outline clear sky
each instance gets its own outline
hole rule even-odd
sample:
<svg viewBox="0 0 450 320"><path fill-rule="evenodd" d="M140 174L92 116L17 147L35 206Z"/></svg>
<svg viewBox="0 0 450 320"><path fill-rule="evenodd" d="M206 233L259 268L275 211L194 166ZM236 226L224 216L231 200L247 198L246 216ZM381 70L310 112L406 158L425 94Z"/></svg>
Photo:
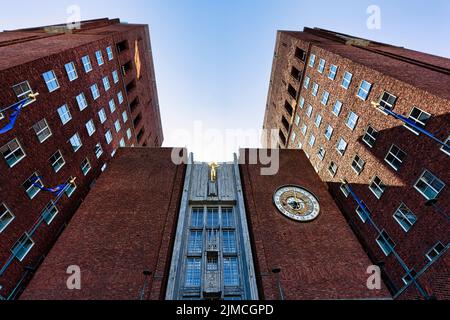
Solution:
<svg viewBox="0 0 450 320"><path fill-rule="evenodd" d="M66 22L70 15L66 11L70 5L80 6L82 20L105 17L119 17L124 22L149 24L153 49L165 141L164 146L186 146L196 154L196 160L230 160L238 146L259 147L257 130L262 128L277 29L302 30L303 26L320 27L397 45L450 58L450 0L418 1L394 0L323 0L319 1L287 0L119 0L58 0L21 0L20 7L13 1L2 1L0 13L0 30L43 25ZM369 16L366 11L370 5L377 5L381 11L381 29L369 29L366 22ZM240 135L239 130L255 130L255 137L247 142L231 140L225 142L226 132L231 137ZM215 129L221 134L212 140L206 129Z"/></svg>

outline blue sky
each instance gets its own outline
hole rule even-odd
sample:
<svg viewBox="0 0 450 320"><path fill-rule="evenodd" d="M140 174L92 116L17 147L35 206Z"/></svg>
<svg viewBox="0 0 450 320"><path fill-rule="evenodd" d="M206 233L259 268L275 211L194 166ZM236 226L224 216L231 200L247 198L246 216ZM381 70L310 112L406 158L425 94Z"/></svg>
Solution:
<svg viewBox="0 0 450 320"><path fill-rule="evenodd" d="M81 10L81 18L119 17L122 21L149 24L153 49L163 126L166 140L164 146L186 146L196 154L196 160L230 160L237 147L234 143L208 139L204 129L215 129L224 134L227 129L258 130L262 127L275 42L276 31L281 29L300 30L305 26L325 28L398 45L450 58L449 36L450 32L450 0L423 1L389 0L343 0L339 1L267 0L139 0L117 1L113 0L49 1L22 0L20 10L10 1L3 1L0 13L0 30L42 25L65 22L69 15L66 11L70 5L78 5ZM381 10L381 30L369 30L366 23L369 16L366 12L369 5L378 5ZM203 129L196 137L193 133L195 122L199 120ZM257 141L239 142L240 146L259 146Z"/></svg>

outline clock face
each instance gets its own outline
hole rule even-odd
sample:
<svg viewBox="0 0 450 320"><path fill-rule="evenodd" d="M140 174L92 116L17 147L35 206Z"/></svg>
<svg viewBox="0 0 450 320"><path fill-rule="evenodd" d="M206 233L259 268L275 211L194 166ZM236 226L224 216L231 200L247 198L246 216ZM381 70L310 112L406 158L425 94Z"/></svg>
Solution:
<svg viewBox="0 0 450 320"><path fill-rule="evenodd" d="M282 214L291 219L300 222L308 222L317 218L320 212L320 206L318 200L312 193L303 188L295 186L285 186L278 189L274 195L274 202L277 208Z"/></svg>

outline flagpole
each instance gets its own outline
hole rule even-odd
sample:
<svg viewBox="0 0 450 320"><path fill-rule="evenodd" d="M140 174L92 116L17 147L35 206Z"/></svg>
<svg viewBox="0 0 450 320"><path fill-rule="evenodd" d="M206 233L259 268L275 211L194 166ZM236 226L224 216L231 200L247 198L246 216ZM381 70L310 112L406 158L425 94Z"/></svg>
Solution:
<svg viewBox="0 0 450 320"><path fill-rule="evenodd" d="M36 101L36 97L39 96L39 93L35 93L33 94L29 94L27 98L23 99L20 101L13 104L8 107L4 108L5 109L0 110L0 113L2 113L9 110L10 109L14 108L23 104L21 108L22 108Z"/></svg>

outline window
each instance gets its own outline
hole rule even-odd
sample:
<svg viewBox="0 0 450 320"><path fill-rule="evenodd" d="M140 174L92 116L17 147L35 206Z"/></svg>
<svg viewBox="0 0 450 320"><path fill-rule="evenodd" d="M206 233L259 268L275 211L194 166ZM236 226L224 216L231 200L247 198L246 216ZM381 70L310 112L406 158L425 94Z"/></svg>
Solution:
<svg viewBox="0 0 450 320"><path fill-rule="evenodd" d="M113 152L111 154L112 159L116 154L117 150L116 148L114 151L113 149Z"/></svg>
<svg viewBox="0 0 450 320"><path fill-rule="evenodd" d="M330 96L329 92L325 91L324 91L322 95L321 103L326 106L328 104L329 96Z"/></svg>
<svg viewBox="0 0 450 320"><path fill-rule="evenodd" d="M302 97L300 97L299 101L299 105L302 110L303 108L305 103L305 99Z"/></svg>
<svg viewBox="0 0 450 320"><path fill-rule="evenodd" d="M100 92L99 91L98 86L99 85L95 84L90 87L93 99L93 100L97 100L100 96Z"/></svg>
<svg viewBox="0 0 450 320"><path fill-rule="evenodd" d="M370 93L372 86L372 84L364 80L363 80L360 85L359 89L358 90L357 96L363 100L366 101Z"/></svg>
<svg viewBox="0 0 450 320"><path fill-rule="evenodd" d="M112 73L114 83L117 84L119 81L118 73L117 70L114 70Z"/></svg>
<svg viewBox="0 0 450 320"><path fill-rule="evenodd" d="M300 117L297 113L296 115L295 118L295 125L298 126L299 126L300 121Z"/></svg>
<svg viewBox="0 0 450 320"><path fill-rule="evenodd" d="M391 167L397 171L399 170L406 157L406 153L404 152L399 148L395 145L392 145L385 159L385 160Z"/></svg>
<svg viewBox="0 0 450 320"><path fill-rule="evenodd" d="M132 134L130 127L129 130L128 128L126 133L127 135L127 139L130 140L132 135Z"/></svg>
<svg viewBox="0 0 450 320"><path fill-rule="evenodd" d="M313 110L313 109L312 105L309 105L307 109L306 114L309 118L311 118Z"/></svg>
<svg viewBox="0 0 450 320"><path fill-rule="evenodd" d="M331 162L328 168L328 170L332 177L334 177L336 174L338 169L337 165L333 162Z"/></svg>
<svg viewBox="0 0 450 320"><path fill-rule="evenodd" d="M104 61L103 56L101 51L99 50L100 51L96 51L95 53L98 65L100 66L104 64Z"/></svg>
<svg viewBox="0 0 450 320"><path fill-rule="evenodd" d="M365 134L362 139L368 146L372 148L374 145L378 137L378 131L376 131L373 127L369 126L368 127L366 130Z"/></svg>
<svg viewBox="0 0 450 320"><path fill-rule="evenodd" d="M109 107L111 114L115 112L116 111L116 107L114 99L111 99L109 102Z"/></svg>
<svg viewBox="0 0 450 320"><path fill-rule="evenodd" d="M23 183L23 186L28 196L31 200L35 198L35 197L41 190L41 189L35 186L34 185L34 184L38 184L43 185L42 181L38 178L38 174L36 173L32 173L34 174Z"/></svg>
<svg viewBox="0 0 450 320"><path fill-rule="evenodd" d="M69 81L73 81L77 79L78 77L77 72L75 66L76 65L72 62L65 64L65 68L68 76Z"/></svg>
<svg viewBox="0 0 450 320"><path fill-rule="evenodd" d="M239 286L240 282L239 277L239 265L237 257L226 257L223 262L224 266L224 284L226 287L235 286Z"/></svg>
<svg viewBox="0 0 450 320"><path fill-rule="evenodd" d="M122 104L124 100L123 95L124 94L120 91L117 95L119 103L120 104Z"/></svg>
<svg viewBox="0 0 450 320"><path fill-rule="evenodd" d="M306 135L307 129L307 125L305 124L303 124L301 129L301 133L304 135Z"/></svg>
<svg viewBox="0 0 450 320"><path fill-rule="evenodd" d="M413 122L419 127L423 129L424 129L431 116L430 114L414 106L409 115L409 119ZM407 124L404 124L405 127L417 134L419 134L419 131Z"/></svg>
<svg viewBox="0 0 450 320"><path fill-rule="evenodd" d="M305 89L309 89L310 81L310 77L308 76L306 76L304 81L304 85L303 85Z"/></svg>
<svg viewBox="0 0 450 320"><path fill-rule="evenodd" d="M73 194L76 191L77 187L75 183L71 184L70 183L67 187L65 192L67 196L68 197L70 198Z"/></svg>
<svg viewBox="0 0 450 320"><path fill-rule="evenodd" d="M316 57L313 53L312 55L311 53L309 61L309 65L310 67L314 67Z"/></svg>
<svg viewBox="0 0 450 320"><path fill-rule="evenodd" d="M375 196L379 199L381 198L386 189L386 186L378 176L375 176L369 186L369 188Z"/></svg>
<svg viewBox="0 0 450 320"><path fill-rule="evenodd" d="M201 258L187 258L186 265L186 271L185 286L188 287L200 287L201 281Z"/></svg>
<svg viewBox="0 0 450 320"><path fill-rule="evenodd" d="M351 83L353 75L351 73L347 72L345 72L344 75L341 86L346 89L348 89Z"/></svg>
<svg viewBox="0 0 450 320"><path fill-rule="evenodd" d="M92 66L91 61L89 56L84 56L83 58L82 56L82 61L84 68L85 72L87 73L91 71L92 71Z"/></svg>
<svg viewBox="0 0 450 320"><path fill-rule="evenodd" d="M113 138L112 139L112 134L110 130L108 130L105 135L106 141L108 145L112 142Z"/></svg>
<svg viewBox="0 0 450 320"><path fill-rule="evenodd" d="M42 217L43 219L47 224L49 226L59 212L56 206L52 200L44 209L42 213Z"/></svg>
<svg viewBox="0 0 450 320"><path fill-rule="evenodd" d="M427 200L431 200L437 198L446 185L433 174L426 169L415 185L415 189L421 193Z"/></svg>
<svg viewBox="0 0 450 320"><path fill-rule="evenodd" d="M50 129L46 120L47 119L43 119L37 123L34 126L33 124L33 128L39 140L41 144L42 143L52 136L52 133Z"/></svg>
<svg viewBox="0 0 450 320"><path fill-rule="evenodd" d="M71 137L70 140L69 140L74 152L76 152L82 147L82 143L80 138L77 132L76 134Z"/></svg>
<svg viewBox="0 0 450 320"><path fill-rule="evenodd" d="M322 147L320 147L318 152L317 154L320 160L323 161L325 157L326 152L324 148Z"/></svg>
<svg viewBox="0 0 450 320"><path fill-rule="evenodd" d="M104 164L101 169L102 172L105 172L107 168L107 164Z"/></svg>
<svg viewBox="0 0 450 320"><path fill-rule="evenodd" d="M385 91L381 97L380 100L380 106L385 108L391 110L393 109L397 100L397 97L388 92Z"/></svg>
<svg viewBox="0 0 450 320"><path fill-rule="evenodd" d="M354 130L357 124L359 117L358 115L353 112L349 112L348 116L346 120L346 125L352 130Z"/></svg>
<svg viewBox="0 0 450 320"><path fill-rule="evenodd" d="M112 49L110 46L106 48L106 50L109 62L110 61L114 59L112 58L114 58Z"/></svg>
<svg viewBox="0 0 450 320"><path fill-rule="evenodd" d="M4 203L0 204L0 233L2 233L15 218L15 217L11 212L6 206Z"/></svg>
<svg viewBox="0 0 450 320"><path fill-rule="evenodd" d="M328 125L328 126L325 132L325 136L328 141L330 141L334 130L331 126L332 125Z"/></svg>
<svg viewBox="0 0 450 320"><path fill-rule="evenodd" d="M89 136L92 136L95 132L96 131L94 123L92 119L90 120L86 123L86 128Z"/></svg>
<svg viewBox="0 0 450 320"><path fill-rule="evenodd" d="M80 111L82 111L87 108L88 105L84 93L80 93L76 98Z"/></svg>
<svg viewBox="0 0 450 320"><path fill-rule="evenodd" d="M124 138L122 138L119 142L119 146L121 147L125 147L126 146Z"/></svg>
<svg viewBox="0 0 450 320"><path fill-rule="evenodd" d="M316 97L318 93L319 89L319 84L315 83L313 85L312 91L312 95Z"/></svg>
<svg viewBox="0 0 450 320"><path fill-rule="evenodd" d="M359 216L363 223L366 223L368 219L368 214L365 209L364 209L360 206L358 205L357 209L356 207L356 212L358 216Z"/></svg>
<svg viewBox="0 0 450 320"><path fill-rule="evenodd" d="M204 216L203 212L204 212L203 208L194 208L192 209L191 220L191 228L203 228L204 223L203 220L203 216Z"/></svg>
<svg viewBox="0 0 450 320"><path fill-rule="evenodd" d="M25 99L28 98L29 94L32 94L33 92L27 80L23 82L13 86L12 88L18 100L20 101Z"/></svg>
<svg viewBox="0 0 450 320"><path fill-rule="evenodd" d="M318 129L319 128L322 122L322 116L319 114L317 114L315 121L315 125Z"/></svg>
<svg viewBox="0 0 450 320"><path fill-rule="evenodd" d="M118 120L116 120L114 125L115 125L116 134L117 133L119 133L121 129L120 121Z"/></svg>
<svg viewBox="0 0 450 320"><path fill-rule="evenodd" d="M206 267L207 271L217 271L218 269L218 257L216 256L208 256L207 258L207 262Z"/></svg>
<svg viewBox="0 0 450 320"><path fill-rule="evenodd" d="M58 112L60 118L63 125L67 124L72 118L71 114L67 105L68 104L66 104L57 109L57 113Z"/></svg>
<svg viewBox="0 0 450 320"><path fill-rule="evenodd" d="M128 120L128 115L126 111L125 110L122 114L123 123L126 123Z"/></svg>
<svg viewBox="0 0 450 320"><path fill-rule="evenodd" d="M229 230L225 231L223 231L223 251L225 254L229 254L236 253L237 251L237 247L236 236L235 231Z"/></svg>
<svg viewBox="0 0 450 320"><path fill-rule="evenodd" d="M234 215L233 208L222 208L222 228L233 228L235 225Z"/></svg>
<svg viewBox="0 0 450 320"><path fill-rule="evenodd" d="M104 109L103 107L98 113L101 124L103 124L106 120L107 119L105 110Z"/></svg>
<svg viewBox="0 0 450 320"><path fill-rule="evenodd" d="M442 151L448 155L450 156L450 135L446 140L444 145L441 147L441 151Z"/></svg>
<svg viewBox="0 0 450 320"><path fill-rule="evenodd" d="M342 109L342 105L343 105L341 101L336 101L333 107L332 113L337 116L339 116Z"/></svg>
<svg viewBox="0 0 450 320"><path fill-rule="evenodd" d="M53 70L52 70L43 74L43 77L46 83L49 92L52 92L58 89L59 88L59 84L55 74Z"/></svg>
<svg viewBox="0 0 450 320"><path fill-rule="evenodd" d="M309 140L309 144L312 148L314 146L316 139L314 135L312 133Z"/></svg>
<svg viewBox="0 0 450 320"><path fill-rule="evenodd" d="M360 156L356 155L352 162L352 167L355 172L359 175L363 171L365 164L365 162Z"/></svg>
<svg viewBox="0 0 450 320"><path fill-rule="evenodd" d="M207 211L207 227L210 228L218 228L219 226L219 216L218 209L216 208L208 208Z"/></svg>
<svg viewBox="0 0 450 320"><path fill-rule="evenodd" d="M385 255L388 256L391 254L395 246L394 242L392 240L389 236L386 231L383 230L376 240L376 241Z"/></svg>
<svg viewBox="0 0 450 320"><path fill-rule="evenodd" d="M337 150L340 155L344 155L345 152L347 147L347 142L342 138L340 138L337 145Z"/></svg>
<svg viewBox="0 0 450 320"><path fill-rule="evenodd" d="M347 197L349 196L350 192L349 186L346 184L341 184L340 187L340 189L344 196Z"/></svg>
<svg viewBox="0 0 450 320"><path fill-rule="evenodd" d="M105 91L107 91L111 88L108 76L106 76L102 79Z"/></svg>
<svg viewBox="0 0 450 320"><path fill-rule="evenodd" d="M103 150L100 143L97 143L94 149L95 154L97 159L100 158L103 153Z"/></svg>
<svg viewBox="0 0 450 320"><path fill-rule="evenodd" d="M305 61L306 52L303 50L297 47L296 48L295 53L295 57L301 60L301 61Z"/></svg>
<svg viewBox="0 0 450 320"><path fill-rule="evenodd" d="M337 73L338 67L336 65L332 65L331 64L329 73L328 78L332 80L335 80Z"/></svg>
<svg viewBox="0 0 450 320"><path fill-rule="evenodd" d="M288 86L288 92L290 96L294 99L298 98L297 97L297 92L294 87L290 84Z"/></svg>
<svg viewBox="0 0 450 320"><path fill-rule="evenodd" d="M445 251L445 249L444 245L440 242L438 242L426 255L427 258L431 261L435 260L435 259Z"/></svg>
<svg viewBox="0 0 450 320"><path fill-rule="evenodd" d="M406 275L402 277L403 282L407 285L411 283L413 281L413 277L415 278L417 275L416 271L412 269L406 274Z"/></svg>
<svg viewBox="0 0 450 320"><path fill-rule="evenodd" d="M0 148L0 153L2 154L10 168L14 167L17 163L19 163L22 159L26 157L26 155L17 139L13 139L5 145L4 146Z"/></svg>
<svg viewBox="0 0 450 320"><path fill-rule="evenodd" d="M295 142L296 137L296 133L294 132L292 132L291 139L292 142Z"/></svg>
<svg viewBox="0 0 450 320"><path fill-rule="evenodd" d="M59 150L54 154L53 154L51 158L49 160L51 165L55 172L56 173L65 165L65 161L60 151Z"/></svg>
<svg viewBox="0 0 450 320"><path fill-rule="evenodd" d="M12 249L11 250L15 258L16 258L21 262L23 261L34 245L34 241L31 238L26 232L16 243Z"/></svg>
<svg viewBox="0 0 450 320"><path fill-rule="evenodd" d="M416 222L417 218L411 210L410 210L403 202L394 214L394 218L399 224L403 229L407 233Z"/></svg>
<svg viewBox="0 0 450 320"><path fill-rule="evenodd" d="M323 73L325 68L326 62L324 59L320 59L319 62L318 68L318 72L322 74Z"/></svg>

